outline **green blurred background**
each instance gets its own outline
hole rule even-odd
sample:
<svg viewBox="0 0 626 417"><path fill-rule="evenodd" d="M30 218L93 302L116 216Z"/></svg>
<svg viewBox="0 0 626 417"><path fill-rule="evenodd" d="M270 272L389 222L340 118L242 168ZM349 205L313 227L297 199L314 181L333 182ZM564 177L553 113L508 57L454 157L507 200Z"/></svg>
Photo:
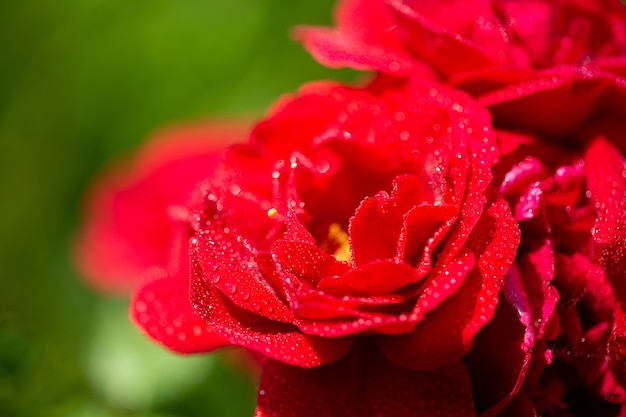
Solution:
<svg viewBox="0 0 626 417"><path fill-rule="evenodd" d="M273 100L308 80L327 78L354 80L354 73L322 69L288 35L289 28L297 23L330 24L332 0L23 0L0 2L0 274L0 416L201 416L205 417L252 416L255 389L245 376L225 363L219 354L185 358L171 355L145 340L126 320L126 299L109 299L94 293L82 284L72 267L68 251L78 224L80 197L90 177L113 156L130 152L153 131L163 126L223 116L242 115L258 117Z"/></svg>

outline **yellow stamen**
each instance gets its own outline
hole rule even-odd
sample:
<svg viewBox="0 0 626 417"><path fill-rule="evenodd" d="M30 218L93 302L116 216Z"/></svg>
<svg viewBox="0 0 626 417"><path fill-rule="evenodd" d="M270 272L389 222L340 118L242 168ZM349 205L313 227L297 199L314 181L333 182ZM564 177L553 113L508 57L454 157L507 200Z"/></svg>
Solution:
<svg viewBox="0 0 626 417"><path fill-rule="evenodd" d="M335 243L338 247L336 251L332 255L339 261L344 261L349 262L351 258L350 246L348 233L342 229L338 223L333 223L329 226L328 233L328 240Z"/></svg>

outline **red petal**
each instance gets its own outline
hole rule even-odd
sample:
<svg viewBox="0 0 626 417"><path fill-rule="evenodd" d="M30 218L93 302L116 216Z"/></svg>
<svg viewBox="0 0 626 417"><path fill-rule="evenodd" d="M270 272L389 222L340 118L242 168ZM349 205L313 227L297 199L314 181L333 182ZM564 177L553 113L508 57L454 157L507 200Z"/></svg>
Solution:
<svg viewBox="0 0 626 417"><path fill-rule="evenodd" d="M301 88L296 97L286 96L274 106L271 116L257 124L251 134L250 144L269 158L266 159L276 162L280 160L288 161L294 151L300 152L308 156L312 154L311 149L317 145L315 141L327 131L329 127L336 124L338 114L345 109L347 104L345 100L371 99L366 91L349 89L330 82L307 84Z"/></svg>
<svg viewBox="0 0 626 417"><path fill-rule="evenodd" d="M396 247L400 235L404 211L393 206L392 198L383 192L379 192L376 196L365 199L357 209L354 216L350 220L349 232L353 261L355 265L362 265L377 259L393 259L396 254Z"/></svg>
<svg viewBox="0 0 626 417"><path fill-rule="evenodd" d="M592 232L595 241L600 244L601 252L601 257L600 261L614 289L617 298L622 303L622 307L626 306L626 280L624 276L626 269L626 160L614 146L604 139L600 138L593 141L585 155L585 174L587 178L587 183L597 214L596 222Z"/></svg>
<svg viewBox="0 0 626 417"><path fill-rule="evenodd" d="M520 391L513 398L506 408L498 414L498 417L537 417L537 412L533 403L528 397L525 393ZM488 414L484 415L479 416L481 417L486 417Z"/></svg>
<svg viewBox="0 0 626 417"><path fill-rule="evenodd" d="M343 274L350 268L347 263L338 261L332 256L322 250L313 244L300 242L295 242L283 240L278 240L272 244L272 254L280 273L287 273L293 275L297 280L307 282L315 286L322 279L327 276L338 276Z"/></svg>
<svg viewBox="0 0 626 417"><path fill-rule="evenodd" d="M499 304L493 319L476 335L474 347L465 360L472 377L474 397L481 416L485 417L498 415L514 397L520 389L529 366L533 344L533 332L530 323L521 323L515 312L508 303L504 302Z"/></svg>
<svg viewBox="0 0 626 417"><path fill-rule="evenodd" d="M380 45L390 49L400 49L400 41L395 34L393 17L386 6L383 1L359 0L343 0L338 3L335 13L335 19L340 31L352 37L363 41L368 44L375 45Z"/></svg>
<svg viewBox="0 0 626 417"><path fill-rule="evenodd" d="M292 323L296 318L286 304L280 299L264 277L252 253L238 241L236 237L217 228L206 231L191 241L192 264L200 268L200 273L194 275L194 280L198 280L201 286L193 286L197 288L209 287L218 290L237 306L268 318L287 323ZM210 309L210 304L204 308ZM194 296L201 297L201 293ZM199 310L199 314L206 314Z"/></svg>
<svg viewBox="0 0 626 417"><path fill-rule="evenodd" d="M498 301L498 293L506 273L515 255L519 239L519 231L517 225L511 217L509 207L500 199L493 203L482 216L467 244L477 256L476 266L463 282L460 278L468 272L461 270L455 275L450 267L454 264L437 264L436 271L449 271L450 276L443 275L448 281L431 281L418 301L414 314L423 314L430 311L422 322L418 323L413 333L380 339L379 344L384 354L393 362L414 369L433 369L459 359L471 348L474 335L492 318ZM452 294L448 293L452 278L456 281L461 280L463 285Z"/></svg>
<svg viewBox="0 0 626 417"><path fill-rule="evenodd" d="M141 329L153 340L178 353L195 353L208 352L223 346L229 346L229 342L216 335L203 318L196 314L191 304L189 296L189 288L188 269L184 268L180 276L173 276L164 269L154 267L147 270L142 276L141 282L137 289L134 293L130 303L130 317L137 327Z"/></svg>
<svg viewBox="0 0 626 417"><path fill-rule="evenodd" d="M209 176L214 170L221 146L226 146L244 137L247 123L242 123L243 127L238 125L204 125L172 129L160 134L146 144L129 164L122 166L115 166L95 180L86 199L83 229L75 245L75 261L82 274L99 289L111 292L123 292L131 288L143 270L153 265L165 265L170 228L167 210L169 206L185 203L196 183Z"/></svg>
<svg viewBox="0 0 626 417"><path fill-rule="evenodd" d="M350 0L344 0L340 4L335 16L337 21L338 30L312 27L298 27L294 32L294 36L303 43L304 47L322 64L332 67L340 67L347 66L355 69L370 70L398 75L417 73L434 78L432 71L423 64L419 63L402 49L400 38L395 31L396 26L393 17L383 2L376 1Z"/></svg>
<svg viewBox="0 0 626 417"><path fill-rule="evenodd" d="M452 417L475 416L469 379L464 365L458 362L437 370L428 372L416 372L391 364L375 351L359 351L355 349L351 354L334 363L313 369L303 369L285 365L275 361L268 361L263 372L255 417L353 417L429 417L433 416Z"/></svg>
<svg viewBox="0 0 626 417"><path fill-rule="evenodd" d="M306 319L298 326L303 332L328 337L334 337L358 333L364 330L373 328L380 329L381 323L393 323L402 322L396 315L376 313L371 313L372 310L381 311L387 307L391 310L399 310L406 299L402 296L394 294L386 294L381 296L359 297L345 296L338 298L321 291L300 289L291 301L291 307L299 318ZM409 325L406 331L411 329L413 325Z"/></svg>
<svg viewBox="0 0 626 417"><path fill-rule="evenodd" d="M202 281L196 277L192 282L192 298L197 311L209 322L216 333L233 344L257 351L267 356L288 364L309 368L334 361L343 356L349 349L353 340L349 338L343 338L327 339L303 334L293 325L271 320L242 309L232 303L222 294L216 290L202 286Z"/></svg>
<svg viewBox="0 0 626 417"><path fill-rule="evenodd" d="M615 315L612 331L608 346L608 355L611 368L616 378L622 386L626 386L626 315L622 309L618 308Z"/></svg>
<svg viewBox="0 0 626 417"><path fill-rule="evenodd" d="M360 265L379 259L396 259L411 263L418 263L423 256L429 255L428 250L436 245L434 239L440 224L458 212L458 208L438 205L441 201L434 202L433 192L428 188L432 185L431 181L408 175L402 175L395 178L391 195L381 192L375 196L364 200L351 218L349 227L352 253L355 265ZM429 244L428 240L431 236L434 240ZM428 182L429 186L424 185Z"/></svg>
<svg viewBox="0 0 626 417"><path fill-rule="evenodd" d="M406 75L414 71L432 78L432 72L423 65L416 61L409 55L401 51L388 49L358 41L340 32L331 29L307 27L297 27L294 32L294 37L302 43L307 51L320 63L331 68L338 68L347 67L359 70L371 70L398 75Z"/></svg>
<svg viewBox="0 0 626 417"><path fill-rule="evenodd" d="M398 290L408 284L416 282L419 279L413 267L403 263L397 263L392 260L378 260L354 269L350 269L347 273L339 276L327 276L320 281L317 289L339 297L344 295L359 296L371 296L384 295Z"/></svg>
<svg viewBox="0 0 626 417"><path fill-rule="evenodd" d="M547 173L541 162L536 157L527 157L522 161L513 166L506 174L500 186L499 192L506 197L511 194L516 195L522 194L529 186L531 184L547 177ZM518 146L516 142L514 146Z"/></svg>
<svg viewBox="0 0 626 417"><path fill-rule="evenodd" d="M295 241L299 242L306 243L313 245L315 244L315 239L311 234L298 219L295 212L288 203L288 212L285 218L285 226L284 239L288 241Z"/></svg>
<svg viewBox="0 0 626 417"><path fill-rule="evenodd" d="M517 308L521 322L526 325L532 325L537 339L541 339L554 312L559 299L559 294L552 285L555 272L555 259L550 240L546 240L535 247L531 249L526 253L518 254L517 268L512 268L507 278L507 282L505 286L505 294L513 306L518 307L512 300L516 297L524 297L528 304L528 311ZM509 284L511 280L517 280L518 291L513 295Z"/></svg>
<svg viewBox="0 0 626 417"><path fill-rule="evenodd" d="M406 40L406 48L445 75L493 66L503 60L504 56L503 51L506 45L502 30L485 31L483 36L479 36L476 43L469 39L470 35L479 35L480 27L475 23L478 15L484 20L490 20L493 26L499 27L499 23L490 10L476 10L487 2L469 4L463 1L411 2L400 0L387 0L390 8L393 13L403 35ZM473 33L463 34L469 26Z"/></svg>
<svg viewBox="0 0 626 417"><path fill-rule="evenodd" d="M456 220L457 220L458 208L451 206L436 206L422 205L413 208L407 212L404 225L401 236L398 242L398 252L402 255L401 259L408 263L416 265L422 277L431 270L433 262L434 252L440 242L444 239Z"/></svg>
<svg viewBox="0 0 626 417"><path fill-rule="evenodd" d="M584 71L575 66L565 66L536 74L534 78L524 82L509 85L479 98L480 102L490 108L496 124L513 130L517 129L531 131L550 137L564 138L570 135L574 136L597 114L620 112L622 115L626 83L626 79L621 79L613 74L601 71Z"/></svg>
<svg viewBox="0 0 626 417"><path fill-rule="evenodd" d="M417 303L416 307L410 315L405 315L411 323L419 322L410 333L378 338L379 345L384 355L393 362L405 367L418 370L428 370L437 368L458 359L468 350L470 346L463 346L461 341L463 328L467 323L466 312L472 308L471 303L475 301L476 286L480 284L476 278L476 274L468 276L474 266L474 258L470 253L455 262L450 264L444 273L438 276L429 284L430 288L424 291ZM468 278L473 283L466 284ZM440 299L447 299L442 303ZM430 313L424 317L429 310Z"/></svg>

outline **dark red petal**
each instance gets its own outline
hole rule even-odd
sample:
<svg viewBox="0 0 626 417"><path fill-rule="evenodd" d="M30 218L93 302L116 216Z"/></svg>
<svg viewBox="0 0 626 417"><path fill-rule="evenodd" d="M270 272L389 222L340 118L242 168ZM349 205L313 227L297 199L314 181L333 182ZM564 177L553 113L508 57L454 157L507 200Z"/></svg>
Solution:
<svg viewBox="0 0 626 417"><path fill-rule="evenodd" d="M610 339L609 338L608 351L609 363L614 374L619 383L626 387L626 315L622 308L618 308L616 312Z"/></svg>
<svg viewBox="0 0 626 417"><path fill-rule="evenodd" d="M513 398L506 408L498 414L498 417L537 417L537 412L533 403L523 391L519 391ZM490 414L486 414L484 415L480 415L480 417L486 417Z"/></svg>
<svg viewBox="0 0 626 417"><path fill-rule="evenodd" d="M444 271L444 276L448 281L433 281L429 283L418 301L414 314L422 315L429 311L424 320L418 323L414 331L405 335L381 338L379 344L384 354L393 362L413 369L433 369L459 359L471 348L474 336L493 317L498 301L498 292L503 283L503 279L515 255L519 239L519 232L516 222L512 219L509 208L501 199L490 205L480 219L467 244L476 255L476 265L463 282L460 277L468 272L459 271L455 274L450 264L437 265L436 271ZM462 286L452 294L447 294L452 281L462 281ZM453 277L445 277L446 269Z"/></svg>
<svg viewBox="0 0 626 417"><path fill-rule="evenodd" d="M601 71L587 71L575 66L563 66L537 74L532 79L514 84L510 84L503 88L480 97L479 101L491 109L496 124L512 129L529 130L548 137L564 138L568 135L575 136L590 119L597 114L623 112L623 106L626 83L626 79L620 78L613 74Z"/></svg>
<svg viewBox="0 0 626 417"><path fill-rule="evenodd" d="M516 296L527 298L530 316L526 316L526 312L518 309L518 313L523 324L533 326L537 339L543 338L544 333L559 300L559 294L552 285L555 272L555 262L554 253L550 240L545 240L526 253L518 255L517 268L512 268L505 284L505 294L512 305L516 307L515 303L511 302L512 298L508 281L515 279L524 287Z"/></svg>
<svg viewBox="0 0 626 417"><path fill-rule="evenodd" d="M473 255L467 253L456 262L449 264L445 272L431 281L430 286L419 298L416 307L410 315L405 315L405 319L412 323L418 323L414 329L408 333L378 338L378 342L382 351L389 360L402 366L418 370L428 370L436 368L459 359L471 347L463 345L462 338L463 327L467 324L467 311L472 309L471 304L478 290L475 286L480 285L476 272L472 274L475 263ZM471 284L466 282L472 280Z"/></svg>
<svg viewBox="0 0 626 417"><path fill-rule="evenodd" d="M391 364L375 351L354 351L342 359L334 363L312 369L302 369L269 360L264 369L258 396L258 404L255 417L395 417L452 417L475 416L469 379L464 364L457 362L435 371L417 372Z"/></svg>
<svg viewBox="0 0 626 417"><path fill-rule="evenodd" d="M530 323L521 323L516 313L507 302L500 302L492 321L487 324L476 336L474 346L465 361L472 377L474 397L481 416L494 416L504 409L517 393L521 387L530 363L533 344L533 331Z"/></svg>
<svg viewBox="0 0 626 417"><path fill-rule="evenodd" d="M216 335L203 318L196 314L191 304L189 293L188 269L184 268L183 275L179 277L173 276L163 268L153 267L144 272L130 302L130 317L137 327L153 340L173 351L180 353L195 353L208 352L220 347L231 345L228 341Z"/></svg>
<svg viewBox="0 0 626 417"><path fill-rule="evenodd" d="M593 141L585 155L585 174L589 191L597 213L596 222L592 231L594 240L600 244L601 252L601 257L600 261L614 289L617 298L622 303L622 307L626 306L626 161L617 149L605 139L600 138Z"/></svg>
<svg viewBox="0 0 626 417"><path fill-rule="evenodd" d="M626 78L626 56L608 56L606 57L599 57L594 60L594 65L605 70L616 74L622 77Z"/></svg>
<svg viewBox="0 0 626 417"><path fill-rule="evenodd" d="M211 326L215 333L227 340L234 345L257 351L267 356L288 364L309 368L334 361L343 356L349 349L352 343L352 338L343 338L327 339L302 334L294 325L271 320L238 307L227 299L225 295L214 289L204 286L202 280L197 278L198 270L193 270L191 293L196 310Z"/></svg>

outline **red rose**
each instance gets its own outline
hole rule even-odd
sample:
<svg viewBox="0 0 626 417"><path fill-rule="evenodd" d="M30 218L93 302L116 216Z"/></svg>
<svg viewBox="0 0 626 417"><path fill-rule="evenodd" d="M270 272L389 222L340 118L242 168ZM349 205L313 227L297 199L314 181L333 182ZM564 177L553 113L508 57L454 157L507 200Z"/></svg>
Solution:
<svg viewBox="0 0 626 417"><path fill-rule="evenodd" d="M480 101L490 107L503 157L495 168L497 182L502 181L501 190L511 205L522 230L522 242L510 278L522 283L515 288L505 285L505 295L517 311L523 327L534 336L535 347L519 359L532 357L531 365L510 380L523 381L524 388L516 398L529 396L538 411L545 414L560 412L564 415L616 415L626 401L624 393L626 356L623 349L626 327L620 319L626 297L622 289L626 266L622 248L626 246L626 234L623 229L626 218L626 177L623 173L626 144L623 134L626 129L626 79L601 69L565 66L525 83L510 86L481 97ZM524 309L535 324L524 323ZM514 300L528 300L526 307Z"/></svg>
<svg viewBox="0 0 626 417"><path fill-rule="evenodd" d="M610 368L611 363L621 370L625 361L607 356L607 349L618 307L610 282L611 276L600 257L605 245L598 240L600 228L606 228L605 219L619 223L626 211L618 205L626 203L623 185L613 189L618 183L624 169L624 159L608 141L598 138L582 149L569 150L529 139L514 152L521 161L513 165L504 177L500 190L509 202L523 233L516 260L506 277L503 293L506 303L500 303L494 319L477 335L475 346L467 360L473 380L482 377L474 393L478 408L488 415L493 415L508 406L505 412L517 410L518 415L557 415L570 416L585 415L612 416L620 410L626 398L624 389ZM620 240L619 226L612 241ZM617 204L608 205L600 202L608 200ZM621 199L611 199L611 195L622 195Z"/></svg>
<svg viewBox="0 0 626 417"><path fill-rule="evenodd" d="M510 130L531 130L536 134L552 137L576 134L588 124L589 119L626 113L626 6L620 0L530 1L491 0L482 2L389 0L342 0L336 13L337 29L302 27L297 29L296 35L319 61L330 66L347 66L378 71L380 77L430 76L469 93L492 112L494 127ZM622 152L626 151L626 140L616 142ZM616 130L614 124L603 128Z"/></svg>
<svg viewBox="0 0 626 417"><path fill-rule="evenodd" d="M296 31L296 35L319 61L331 67L346 66L400 76L429 72L450 84L478 95L506 86L541 78L551 71L569 71L569 67L605 70L626 75L626 7L618 0L547 1L537 0L523 2L507 0L490 0L471 2L453 0L431 1L399 0L342 0L336 12L337 29L302 27Z"/></svg>
<svg viewBox="0 0 626 417"><path fill-rule="evenodd" d="M507 302L499 304L495 317L477 336L474 348L466 359L475 388L474 392L477 409L487 415L512 412L532 416L538 411L544 415L617 415L623 407L626 358L626 322L624 318L626 259L623 249L626 245L626 178L624 166L626 119L626 7L619 1L525 2L490 1L481 3L453 2L419 2L390 0L382 2L343 1L337 13L338 29L301 28L298 33L311 53L326 65L373 69L384 75L409 76L428 74L471 94L491 111L502 157L495 169L495 182L510 203L523 232L515 264L508 273L502 293Z"/></svg>
<svg viewBox="0 0 626 417"><path fill-rule="evenodd" d="M260 388L257 415L434 415L446 403L445 415L474 415L471 381L463 357L471 350L476 333L493 318L504 276L512 262L518 242L518 230L508 207L489 186L497 152L487 112L463 94L430 83L417 81L388 89L358 89L320 83L303 88L297 96L280 101L269 118L257 125L248 144L229 149L218 171L201 186L203 197L190 205L189 223L196 233L191 240L191 297L196 310L216 334L231 343L268 355ZM181 295L181 289L170 290L168 279L153 281L134 295L133 317L149 306L154 313L136 321L146 329L166 322L157 310L173 295Z"/></svg>

